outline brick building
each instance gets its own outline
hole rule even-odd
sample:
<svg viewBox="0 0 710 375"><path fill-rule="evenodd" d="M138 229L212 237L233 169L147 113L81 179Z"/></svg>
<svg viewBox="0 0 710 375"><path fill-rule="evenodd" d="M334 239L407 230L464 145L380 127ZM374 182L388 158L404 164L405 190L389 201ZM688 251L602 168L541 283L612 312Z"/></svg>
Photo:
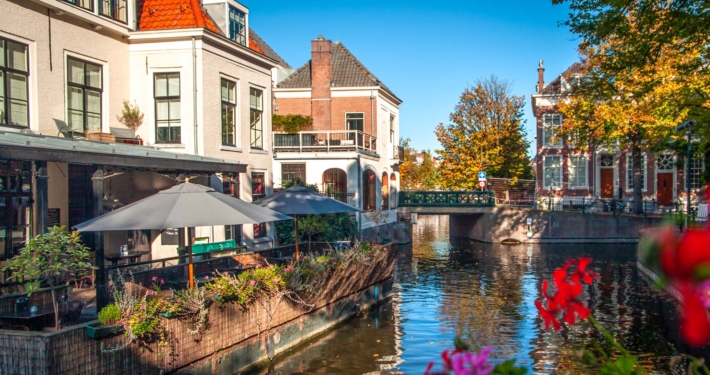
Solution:
<svg viewBox="0 0 710 375"><path fill-rule="evenodd" d="M633 190L632 159L629 151L613 147L590 147L584 151L577 150L569 140L557 136L562 123L562 115L558 111L557 102L564 98L565 92L570 89L569 80L573 79L581 74L581 64L575 63L549 83L545 84L543 64L540 60L536 93L531 96L531 103L536 122L536 197L546 205L551 195L555 203L568 203L572 200L578 200L583 197L603 200L615 198L627 201L632 200ZM642 177L644 201L654 203L648 206L659 208L681 202L685 190L685 169L676 167L683 158L671 151L653 152L647 149L643 154ZM705 161L701 153L691 159L691 187L693 192L702 189L702 177L705 167Z"/></svg>
<svg viewBox="0 0 710 375"><path fill-rule="evenodd" d="M313 117L313 128L294 134L274 131L273 147L274 155L274 186L278 187L282 182L298 177L311 184L316 184L323 192L366 211L377 209L391 210L396 206L399 183L399 105L403 102L378 79L341 43L331 41L320 36L311 42L312 59L303 65L287 78L279 82L274 90L275 97L274 112L280 114L298 114ZM372 225L361 220L362 229L367 229ZM392 212L389 217L394 220L397 216Z"/></svg>

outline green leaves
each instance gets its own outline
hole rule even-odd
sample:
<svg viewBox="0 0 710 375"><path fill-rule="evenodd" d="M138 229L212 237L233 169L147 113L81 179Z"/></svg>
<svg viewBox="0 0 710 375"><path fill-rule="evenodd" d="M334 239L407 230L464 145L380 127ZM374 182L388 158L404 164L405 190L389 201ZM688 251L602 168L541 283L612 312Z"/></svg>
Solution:
<svg viewBox="0 0 710 375"><path fill-rule="evenodd" d="M642 373L641 368L636 368L636 364L638 360L637 357L625 356L620 358L615 361L607 363L600 369L599 374L602 375L637 375Z"/></svg>
<svg viewBox="0 0 710 375"><path fill-rule="evenodd" d="M283 131L290 133L297 133L311 127L313 123L312 117L293 114L286 115L272 114L272 126L274 130Z"/></svg>
<svg viewBox="0 0 710 375"><path fill-rule="evenodd" d="M523 367L515 367L515 360L508 360L503 363L498 365L493 368L492 374L499 375L522 375L527 373L527 368Z"/></svg>

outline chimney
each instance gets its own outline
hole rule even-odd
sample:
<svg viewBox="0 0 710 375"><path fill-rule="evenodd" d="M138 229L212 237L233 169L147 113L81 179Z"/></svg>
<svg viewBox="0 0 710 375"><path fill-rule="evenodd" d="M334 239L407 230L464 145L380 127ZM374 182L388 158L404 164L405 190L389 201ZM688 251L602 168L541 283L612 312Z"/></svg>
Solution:
<svg viewBox="0 0 710 375"><path fill-rule="evenodd" d="M543 59L539 61L538 73L538 77L537 92L540 93L544 88L544 74Z"/></svg>
<svg viewBox="0 0 710 375"><path fill-rule="evenodd" d="M311 98L311 108L314 130L331 130L331 90L330 92L332 77L332 51L331 53L332 42L319 35L312 43L311 76L312 85Z"/></svg>

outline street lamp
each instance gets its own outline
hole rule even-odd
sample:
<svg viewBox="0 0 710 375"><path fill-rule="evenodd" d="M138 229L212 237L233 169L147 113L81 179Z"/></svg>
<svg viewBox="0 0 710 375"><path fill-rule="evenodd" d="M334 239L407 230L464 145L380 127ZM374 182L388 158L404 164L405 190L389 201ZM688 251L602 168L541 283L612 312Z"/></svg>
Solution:
<svg viewBox="0 0 710 375"><path fill-rule="evenodd" d="M696 124L696 120L690 120L674 128L677 132L685 130L687 138L687 146L686 169L686 195L687 199L686 206L686 228L688 223L688 215L690 215L691 205L691 186L690 165L692 156L691 149L691 138L693 133L692 129Z"/></svg>

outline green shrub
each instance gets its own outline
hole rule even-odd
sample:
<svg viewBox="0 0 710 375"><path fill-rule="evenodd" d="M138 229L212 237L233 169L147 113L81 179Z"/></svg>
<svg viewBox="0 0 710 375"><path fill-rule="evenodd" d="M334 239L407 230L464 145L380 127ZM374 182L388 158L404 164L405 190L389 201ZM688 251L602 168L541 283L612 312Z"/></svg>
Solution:
<svg viewBox="0 0 710 375"><path fill-rule="evenodd" d="M121 312L119 308L114 304L110 304L102 308L98 315L98 318L102 325L114 324L120 321L121 317Z"/></svg>

